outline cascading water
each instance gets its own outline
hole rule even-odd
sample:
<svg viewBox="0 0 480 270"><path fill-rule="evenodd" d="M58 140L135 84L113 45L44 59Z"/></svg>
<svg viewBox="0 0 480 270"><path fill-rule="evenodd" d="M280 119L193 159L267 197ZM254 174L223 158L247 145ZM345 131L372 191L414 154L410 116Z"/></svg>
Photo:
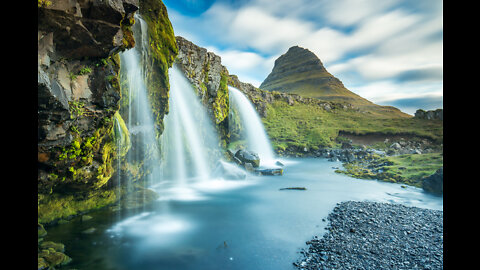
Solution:
<svg viewBox="0 0 480 270"><path fill-rule="evenodd" d="M148 98L147 89L145 82L146 74L142 64L148 56L148 39L146 38L147 26L144 20L137 14L135 14L135 23L133 27L136 41L138 41L135 47L120 54L122 76L126 78L126 91L123 91L128 98L128 107L121 114L128 119L126 124L131 138L132 146L127 155L127 163L142 166L145 173L144 188L156 183L160 180L160 151L158 143L155 137L155 125L151 108ZM126 181L128 184L132 181Z"/></svg>
<svg viewBox="0 0 480 270"><path fill-rule="evenodd" d="M165 128L161 138L161 142L163 158L162 169L164 179L173 180L177 186L185 187L189 183L196 181L205 181L209 179L213 164L219 159L220 150L218 144L218 137L209 117L190 83L184 76L182 72L174 65L169 71L170 91L169 108L169 112L164 121Z"/></svg>
<svg viewBox="0 0 480 270"><path fill-rule="evenodd" d="M240 115L240 119L242 128L242 135L246 140L248 149L258 154L260 158L260 165L273 165L275 162L275 156L272 147L259 116L253 105L241 91L233 87L229 86L230 105L234 107L236 112Z"/></svg>

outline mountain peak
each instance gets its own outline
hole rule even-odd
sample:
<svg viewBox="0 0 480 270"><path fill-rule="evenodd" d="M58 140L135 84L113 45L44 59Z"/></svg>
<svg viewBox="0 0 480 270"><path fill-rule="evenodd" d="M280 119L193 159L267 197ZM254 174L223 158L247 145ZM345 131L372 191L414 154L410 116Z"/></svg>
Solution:
<svg viewBox="0 0 480 270"><path fill-rule="evenodd" d="M272 71L262 83L259 88L270 91L276 91L297 94L306 97L311 97L334 102L345 102L364 109L370 111L378 112L382 114L394 114L404 117L407 115L395 108L387 106L379 106L356 94L347 89L340 80L328 72L318 57L311 51L296 45L289 48L287 52L276 59Z"/></svg>
<svg viewBox="0 0 480 270"><path fill-rule="evenodd" d="M287 52L276 59L272 71L259 87L266 90L294 93L310 97L329 99L328 97L333 95L338 96L350 96L354 94L344 87L342 82L327 71L318 57L314 53L307 49L295 45L289 48Z"/></svg>

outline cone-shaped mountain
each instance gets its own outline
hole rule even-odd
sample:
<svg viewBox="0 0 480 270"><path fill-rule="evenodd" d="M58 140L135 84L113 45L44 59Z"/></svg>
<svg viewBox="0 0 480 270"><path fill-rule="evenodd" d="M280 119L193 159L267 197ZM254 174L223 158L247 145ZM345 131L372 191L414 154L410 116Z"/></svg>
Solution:
<svg viewBox="0 0 480 270"><path fill-rule="evenodd" d="M276 91L297 94L306 97L311 97L334 102L346 102L368 111L386 114L396 117L412 117L393 107L377 105L358 95L347 89L340 80L328 72L320 60L314 53L307 49L297 46L293 46L284 54L277 59L271 72L259 87L263 90Z"/></svg>
<svg viewBox="0 0 480 270"><path fill-rule="evenodd" d="M358 105L372 105L371 102L363 98L348 90L339 79L335 77L327 71L318 57L312 52L307 49L302 48L298 46L292 46L286 53L282 55L276 60L272 71L260 86L261 89L298 94L307 97L319 98L332 101L343 101Z"/></svg>

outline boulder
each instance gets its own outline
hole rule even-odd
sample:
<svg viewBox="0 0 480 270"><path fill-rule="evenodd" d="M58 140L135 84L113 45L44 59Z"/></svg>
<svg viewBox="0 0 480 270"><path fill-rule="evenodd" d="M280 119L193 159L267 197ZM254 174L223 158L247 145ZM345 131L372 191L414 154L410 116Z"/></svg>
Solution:
<svg viewBox="0 0 480 270"><path fill-rule="evenodd" d="M433 174L427 177L423 178L422 183L422 187L425 191L437 194L443 194L443 167L439 169Z"/></svg>
<svg viewBox="0 0 480 270"><path fill-rule="evenodd" d="M269 168L265 169L255 169L255 173L257 173L259 175L264 175L279 176L283 175L283 169L279 168Z"/></svg>
<svg viewBox="0 0 480 270"><path fill-rule="evenodd" d="M260 159L257 153L241 149L235 153L235 157L239 159L242 163L243 165L247 163L250 163L254 168L258 168L260 164Z"/></svg>

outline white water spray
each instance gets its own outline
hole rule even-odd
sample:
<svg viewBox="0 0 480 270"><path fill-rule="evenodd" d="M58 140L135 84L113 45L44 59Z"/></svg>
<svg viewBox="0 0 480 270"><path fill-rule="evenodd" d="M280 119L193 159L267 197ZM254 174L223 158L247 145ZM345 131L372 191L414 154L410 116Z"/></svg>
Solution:
<svg viewBox="0 0 480 270"><path fill-rule="evenodd" d="M169 69L170 88L169 111L168 115L164 118L165 129L161 137L163 160L162 166L164 174L164 178L175 181L177 186L185 187L189 183L193 181L204 181L210 179L212 167L219 158L220 150L218 144L218 137L212 123L198 97L195 95L193 87L183 74L176 66Z"/></svg>
<svg viewBox="0 0 480 270"><path fill-rule="evenodd" d="M243 136L247 139L248 150L255 152L259 155L261 164L259 165L271 165L275 163L275 156L266 132L258 114L251 102L248 99L241 91L233 87L229 86L229 90L230 104L236 107L237 110L240 115L240 119L243 130Z"/></svg>
<svg viewBox="0 0 480 270"><path fill-rule="evenodd" d="M127 94L129 103L128 110L125 114L128 117L127 122L127 127L131 136L132 146L127 156L127 161L131 164L135 164L135 162L143 162L143 168L150 172L144 182L146 188L160 180L160 150L155 135L155 124L152 115L151 106L149 102L147 88L145 82L146 75L142 64L144 59L148 56L148 42L146 37L147 29L147 25L137 13L135 16L136 21L134 26L135 32L141 35L140 38L135 38L141 41L133 48L124 52L120 53L121 61L121 71L127 78Z"/></svg>

